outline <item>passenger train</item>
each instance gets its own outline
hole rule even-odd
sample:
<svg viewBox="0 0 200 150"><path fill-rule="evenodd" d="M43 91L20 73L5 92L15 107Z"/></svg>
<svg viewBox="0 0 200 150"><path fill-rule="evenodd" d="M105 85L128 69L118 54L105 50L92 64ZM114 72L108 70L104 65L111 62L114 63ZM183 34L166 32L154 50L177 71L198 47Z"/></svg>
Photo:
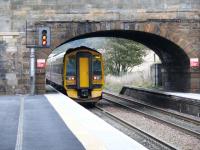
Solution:
<svg viewBox="0 0 200 150"><path fill-rule="evenodd" d="M58 88L62 89L66 95L80 103L84 102L91 103L95 103L102 98L102 91L104 83L104 65L103 61L102 54L95 50L87 47L82 46L77 48L69 49L65 52L52 56L47 59L46 74L46 78L47 84L50 84L57 87Z"/></svg>

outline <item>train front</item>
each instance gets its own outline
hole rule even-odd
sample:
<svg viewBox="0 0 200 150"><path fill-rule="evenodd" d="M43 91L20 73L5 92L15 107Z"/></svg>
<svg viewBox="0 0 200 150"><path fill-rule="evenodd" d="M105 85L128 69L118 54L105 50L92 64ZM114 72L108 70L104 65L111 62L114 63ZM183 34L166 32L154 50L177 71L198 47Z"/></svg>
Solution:
<svg viewBox="0 0 200 150"><path fill-rule="evenodd" d="M101 53L91 49L83 47L82 48L76 49L72 52L68 53L66 53L65 59L66 65L65 63L66 72L66 76L64 75L66 77L64 81L65 83L65 88L68 96L74 99L78 102L97 102L102 97L102 93L104 82L104 75L103 62Z"/></svg>

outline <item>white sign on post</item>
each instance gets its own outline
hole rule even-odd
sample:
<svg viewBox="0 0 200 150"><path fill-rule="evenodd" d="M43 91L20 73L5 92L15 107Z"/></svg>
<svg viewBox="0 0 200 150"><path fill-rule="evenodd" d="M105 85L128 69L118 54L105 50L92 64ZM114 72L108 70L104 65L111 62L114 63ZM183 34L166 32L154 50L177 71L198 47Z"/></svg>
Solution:
<svg viewBox="0 0 200 150"><path fill-rule="evenodd" d="M197 58L190 58L190 67L199 67L199 59Z"/></svg>
<svg viewBox="0 0 200 150"><path fill-rule="evenodd" d="M45 59L37 59L37 68L45 68Z"/></svg>

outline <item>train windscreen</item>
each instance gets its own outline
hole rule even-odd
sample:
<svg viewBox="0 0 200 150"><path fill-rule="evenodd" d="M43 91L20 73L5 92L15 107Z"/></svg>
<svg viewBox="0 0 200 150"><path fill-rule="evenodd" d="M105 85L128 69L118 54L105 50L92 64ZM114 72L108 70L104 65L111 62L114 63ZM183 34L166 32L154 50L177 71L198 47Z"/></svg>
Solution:
<svg viewBox="0 0 200 150"><path fill-rule="evenodd" d="M102 73L101 64L100 57L94 56L93 59L93 65L92 63L93 71L93 75L101 75Z"/></svg>
<svg viewBox="0 0 200 150"><path fill-rule="evenodd" d="M67 71L66 75L69 76L75 76L76 74L76 62L75 58L72 57L71 59L70 57L67 63Z"/></svg>

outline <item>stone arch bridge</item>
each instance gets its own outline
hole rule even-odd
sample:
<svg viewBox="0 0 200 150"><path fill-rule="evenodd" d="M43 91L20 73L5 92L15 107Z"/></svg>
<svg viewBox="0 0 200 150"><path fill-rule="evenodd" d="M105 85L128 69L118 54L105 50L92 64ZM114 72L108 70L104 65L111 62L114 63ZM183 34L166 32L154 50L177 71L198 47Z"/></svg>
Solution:
<svg viewBox="0 0 200 150"><path fill-rule="evenodd" d="M28 33L28 41L27 46L34 45L38 45L38 27L50 27L51 31L51 48L36 48L36 58L39 59L39 58L46 59L51 53L53 49L64 43L78 39L90 37L119 37L133 40L143 44L153 50L160 58L162 62L163 66L163 86L166 90L175 91L186 91L195 92L200 91L200 71L198 66L194 68L190 67L190 58L200 58L199 44L197 39L199 39L199 35L196 31L199 26L198 20L190 19L185 20L173 19L153 19L155 20L137 21L83 21L77 22L71 21L48 21L36 22L32 27L34 32ZM41 69L36 69L36 88L38 93L43 93L45 88L45 70Z"/></svg>
<svg viewBox="0 0 200 150"><path fill-rule="evenodd" d="M166 90L187 91L200 92L200 67L190 67L190 58L200 59L200 0L108 0L77 0L75 1L69 0L5 0L0 2L0 91L0 95L21 94L25 94L30 93L30 47L38 45L38 27L43 26L51 27L51 47L48 49L35 48L36 54L36 59L42 58L46 59L53 49L57 47L61 44L71 40L89 37L120 37L133 40L142 43L157 53L162 61L164 67L163 72L164 87ZM45 93L45 70L36 68L36 93Z"/></svg>

